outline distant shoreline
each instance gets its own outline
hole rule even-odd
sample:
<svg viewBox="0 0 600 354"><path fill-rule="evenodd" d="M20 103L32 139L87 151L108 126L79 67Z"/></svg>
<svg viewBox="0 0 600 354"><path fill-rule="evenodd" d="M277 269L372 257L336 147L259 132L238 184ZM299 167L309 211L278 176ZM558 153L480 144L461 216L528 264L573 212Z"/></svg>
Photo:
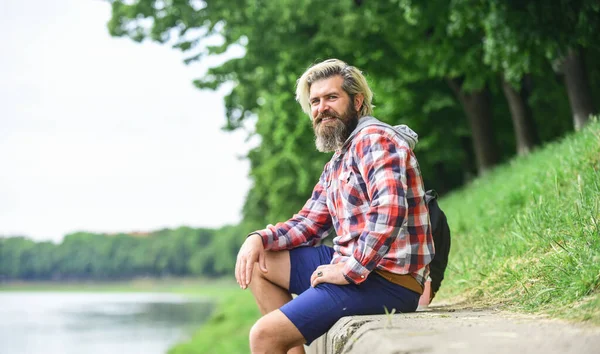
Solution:
<svg viewBox="0 0 600 354"><path fill-rule="evenodd" d="M139 278L128 280L96 281L87 280L77 281L8 281L0 282L0 292L13 292L20 291L43 292L163 292L193 295L216 296L225 291L238 288L237 284L231 279L182 278Z"/></svg>

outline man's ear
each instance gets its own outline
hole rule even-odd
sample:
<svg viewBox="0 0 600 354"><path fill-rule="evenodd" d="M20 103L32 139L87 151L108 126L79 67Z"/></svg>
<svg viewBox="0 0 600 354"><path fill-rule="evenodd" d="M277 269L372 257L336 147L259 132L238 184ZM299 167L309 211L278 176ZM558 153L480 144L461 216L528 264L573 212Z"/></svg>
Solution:
<svg viewBox="0 0 600 354"><path fill-rule="evenodd" d="M354 107L357 112L359 112L362 107L362 105L364 101L364 95L361 93L357 93L354 97Z"/></svg>

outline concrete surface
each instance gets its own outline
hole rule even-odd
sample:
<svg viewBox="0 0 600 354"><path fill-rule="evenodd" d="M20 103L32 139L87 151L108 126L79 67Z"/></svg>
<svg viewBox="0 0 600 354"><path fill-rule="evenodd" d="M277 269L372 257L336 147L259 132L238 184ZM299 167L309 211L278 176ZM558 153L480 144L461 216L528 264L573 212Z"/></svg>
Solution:
<svg viewBox="0 0 600 354"><path fill-rule="evenodd" d="M563 321L546 319L538 317L508 313L490 309L480 310L431 307L427 311L408 314L345 317L341 319L324 335L307 348L307 354L365 354L452 353L557 353L600 354L600 327L571 324Z"/></svg>

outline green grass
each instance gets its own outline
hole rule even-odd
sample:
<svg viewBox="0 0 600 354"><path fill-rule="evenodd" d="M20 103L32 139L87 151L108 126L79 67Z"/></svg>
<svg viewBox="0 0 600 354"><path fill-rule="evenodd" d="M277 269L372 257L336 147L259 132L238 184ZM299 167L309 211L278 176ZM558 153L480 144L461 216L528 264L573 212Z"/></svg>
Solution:
<svg viewBox="0 0 600 354"><path fill-rule="evenodd" d="M437 298L457 300L461 299L473 306L498 306L513 311L548 314L557 317L600 324L600 123L595 122L579 133L572 134L525 157L518 157L441 200L440 204L447 214L453 235L449 267L445 281ZM215 313L190 340L171 349L170 354L215 353L248 353L248 333L259 314L250 292L232 288L222 294Z"/></svg>
<svg viewBox="0 0 600 354"><path fill-rule="evenodd" d="M544 313L557 317L600 324L600 123L595 122L579 133L574 133L527 156L516 158L441 200L440 205L447 214L452 231L452 248L446 278L436 299L465 300L469 306L487 306L492 305L519 312ZM105 290L138 291L168 291L210 296L218 300L214 314L194 335L191 340L173 347L169 354L216 353L248 353L248 334L259 313L249 291L242 291L232 282L201 284L162 283L156 284L142 282L136 285L90 286L89 291ZM12 290L19 289L14 284Z"/></svg>
<svg viewBox="0 0 600 354"><path fill-rule="evenodd" d="M581 132L572 134L525 157L516 158L439 202L448 217L452 232L452 248L447 276L439 294L444 298L463 297L468 302L486 305L504 305L508 310L548 314L552 316L600 324L600 123L594 122Z"/></svg>
<svg viewBox="0 0 600 354"><path fill-rule="evenodd" d="M238 287L225 293L220 297L216 310L211 317L196 333L188 342L177 345L170 350L168 354L189 354L212 353L249 353L248 338L250 329L260 315L253 298L249 290L243 291Z"/></svg>
<svg viewBox="0 0 600 354"><path fill-rule="evenodd" d="M516 158L440 201L442 207L448 216L453 235L451 256L447 275L437 299L465 300L471 306L487 306L492 305L519 312L545 313L558 317L600 324L600 122L588 126L585 130L548 145L525 157ZM250 292L233 289L222 297L215 314L194 336L189 342L174 347L169 354L212 353L248 353L248 332L259 315Z"/></svg>

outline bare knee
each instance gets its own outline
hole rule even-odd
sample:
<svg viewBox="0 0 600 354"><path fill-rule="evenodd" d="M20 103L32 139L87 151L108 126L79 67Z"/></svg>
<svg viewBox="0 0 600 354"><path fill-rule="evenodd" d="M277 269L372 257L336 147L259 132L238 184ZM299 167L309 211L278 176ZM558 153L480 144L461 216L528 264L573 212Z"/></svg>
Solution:
<svg viewBox="0 0 600 354"><path fill-rule="evenodd" d="M295 347L302 346L305 342L304 337L290 320L279 310L275 310L264 316L255 323L250 332L250 346L252 353L285 353Z"/></svg>
<svg viewBox="0 0 600 354"><path fill-rule="evenodd" d="M251 279L249 286L252 291L254 287L259 286L268 280L258 264L259 263L255 263L253 267L253 269Z"/></svg>
<svg viewBox="0 0 600 354"><path fill-rule="evenodd" d="M253 269L251 278L250 287L252 290L252 284L261 284L265 282L269 282L281 288L285 289L289 289L290 268L289 251L265 251L267 273L263 272L257 262L253 264Z"/></svg>
<svg viewBox="0 0 600 354"><path fill-rule="evenodd" d="M250 344L250 348L252 353L266 353L267 351L276 352L277 350L281 351L285 351L285 349L279 346L276 340L276 336L275 329L271 328L268 323L261 318L254 324L250 331L249 338Z"/></svg>

